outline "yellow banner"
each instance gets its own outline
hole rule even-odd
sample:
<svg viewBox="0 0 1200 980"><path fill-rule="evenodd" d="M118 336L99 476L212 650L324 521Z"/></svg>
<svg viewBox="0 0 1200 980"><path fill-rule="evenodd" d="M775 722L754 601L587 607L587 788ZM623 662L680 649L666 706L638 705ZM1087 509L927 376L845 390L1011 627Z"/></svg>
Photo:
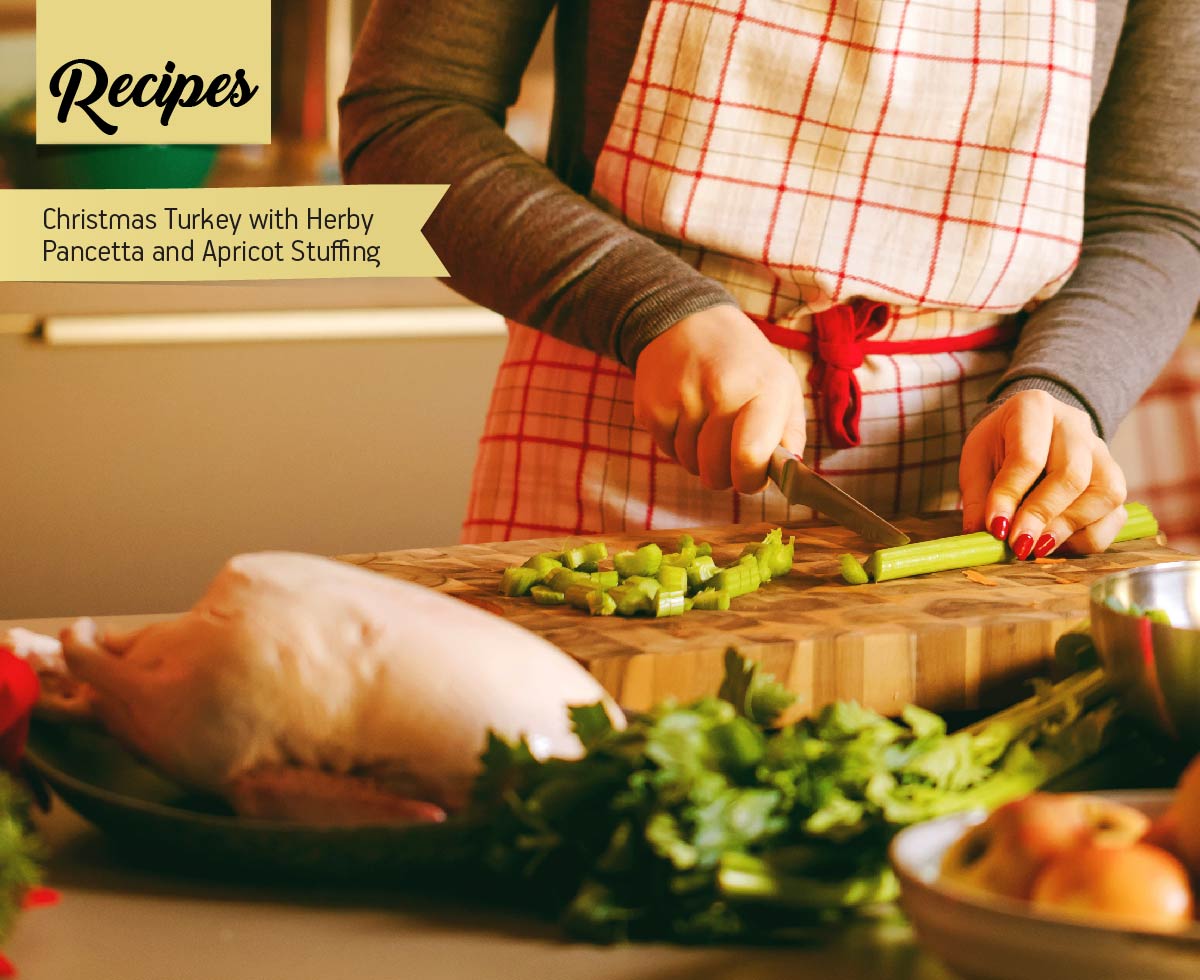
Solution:
<svg viewBox="0 0 1200 980"><path fill-rule="evenodd" d="M0 190L0 281L227 281L238 280L445 276L447 271L419 231L446 190L446 185L355 185L252 188L212 188L133 190Z"/></svg>

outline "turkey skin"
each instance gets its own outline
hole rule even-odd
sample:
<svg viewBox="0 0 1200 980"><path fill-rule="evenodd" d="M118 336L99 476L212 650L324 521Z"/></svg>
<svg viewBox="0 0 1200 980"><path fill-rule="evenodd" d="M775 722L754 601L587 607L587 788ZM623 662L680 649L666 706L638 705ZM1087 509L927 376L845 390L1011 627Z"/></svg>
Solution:
<svg viewBox="0 0 1200 980"><path fill-rule="evenodd" d="M525 737L535 757L577 757L583 749L570 727L569 706L602 702L616 726L625 724L620 710L591 675L552 644L506 620L441 593L331 559L285 551L235 556L222 568L196 605L181 617L126 634L103 634L89 618L77 621L61 635L66 670L81 685L77 697L111 733L169 775L187 785L225 796L245 815L319 823L354 823L437 818L466 804L489 729L509 739Z"/></svg>

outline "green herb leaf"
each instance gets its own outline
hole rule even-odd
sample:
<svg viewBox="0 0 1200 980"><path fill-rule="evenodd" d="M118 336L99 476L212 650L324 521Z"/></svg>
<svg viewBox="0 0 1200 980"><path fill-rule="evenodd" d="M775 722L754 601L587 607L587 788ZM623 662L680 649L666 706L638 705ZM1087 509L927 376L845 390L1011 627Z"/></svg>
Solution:
<svg viewBox="0 0 1200 980"><path fill-rule="evenodd" d="M732 704L738 713L751 721L764 726L771 726L783 712L797 701L796 695L777 682L771 674L759 674L761 665L742 656L733 647L726 651L724 661L725 675L717 696Z"/></svg>

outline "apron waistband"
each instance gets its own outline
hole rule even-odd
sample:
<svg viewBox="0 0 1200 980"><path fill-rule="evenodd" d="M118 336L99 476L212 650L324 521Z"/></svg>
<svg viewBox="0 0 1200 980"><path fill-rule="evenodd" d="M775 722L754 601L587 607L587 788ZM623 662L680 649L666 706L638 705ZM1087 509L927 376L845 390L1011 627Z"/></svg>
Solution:
<svg viewBox="0 0 1200 980"><path fill-rule="evenodd" d="M947 353L1007 347L1016 337L1020 328L1013 317L999 324L967 334L899 341L875 341L868 339L885 326L889 318L889 307L884 303L858 300L837 305L812 315L812 332L782 327L762 317L748 314L770 342L787 349L812 353L812 364L808 380L815 397L820 399L827 434L834 448L848 448L860 445L859 424L861 409L861 390L855 372L867 355L924 354Z"/></svg>

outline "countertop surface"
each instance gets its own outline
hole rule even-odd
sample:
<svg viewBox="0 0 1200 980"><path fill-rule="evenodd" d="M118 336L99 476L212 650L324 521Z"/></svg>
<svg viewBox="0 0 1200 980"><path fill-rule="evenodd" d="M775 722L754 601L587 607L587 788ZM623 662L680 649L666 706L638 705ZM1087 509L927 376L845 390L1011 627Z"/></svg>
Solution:
<svg viewBox="0 0 1200 980"><path fill-rule="evenodd" d="M414 892L337 888L266 887L251 881L191 880L131 864L102 835L56 799L49 814L37 817L47 849L47 883L62 893L59 905L23 912L5 950L24 978L31 980L81 980L116 977L126 980L300 980L311 977L369 980L404 976L429 980L554 977L558 980L678 980L695 977L774 980L789 976L811 976L829 980L950 980L951 974L918 949L907 926L894 924L863 926L832 934L825 944L800 947L688 947L664 945L594 946L567 941L554 924L463 899L430 898ZM14 624L52 634L69 619L0 622L0 636ZM102 624L130 628L160 616L102 618Z"/></svg>

